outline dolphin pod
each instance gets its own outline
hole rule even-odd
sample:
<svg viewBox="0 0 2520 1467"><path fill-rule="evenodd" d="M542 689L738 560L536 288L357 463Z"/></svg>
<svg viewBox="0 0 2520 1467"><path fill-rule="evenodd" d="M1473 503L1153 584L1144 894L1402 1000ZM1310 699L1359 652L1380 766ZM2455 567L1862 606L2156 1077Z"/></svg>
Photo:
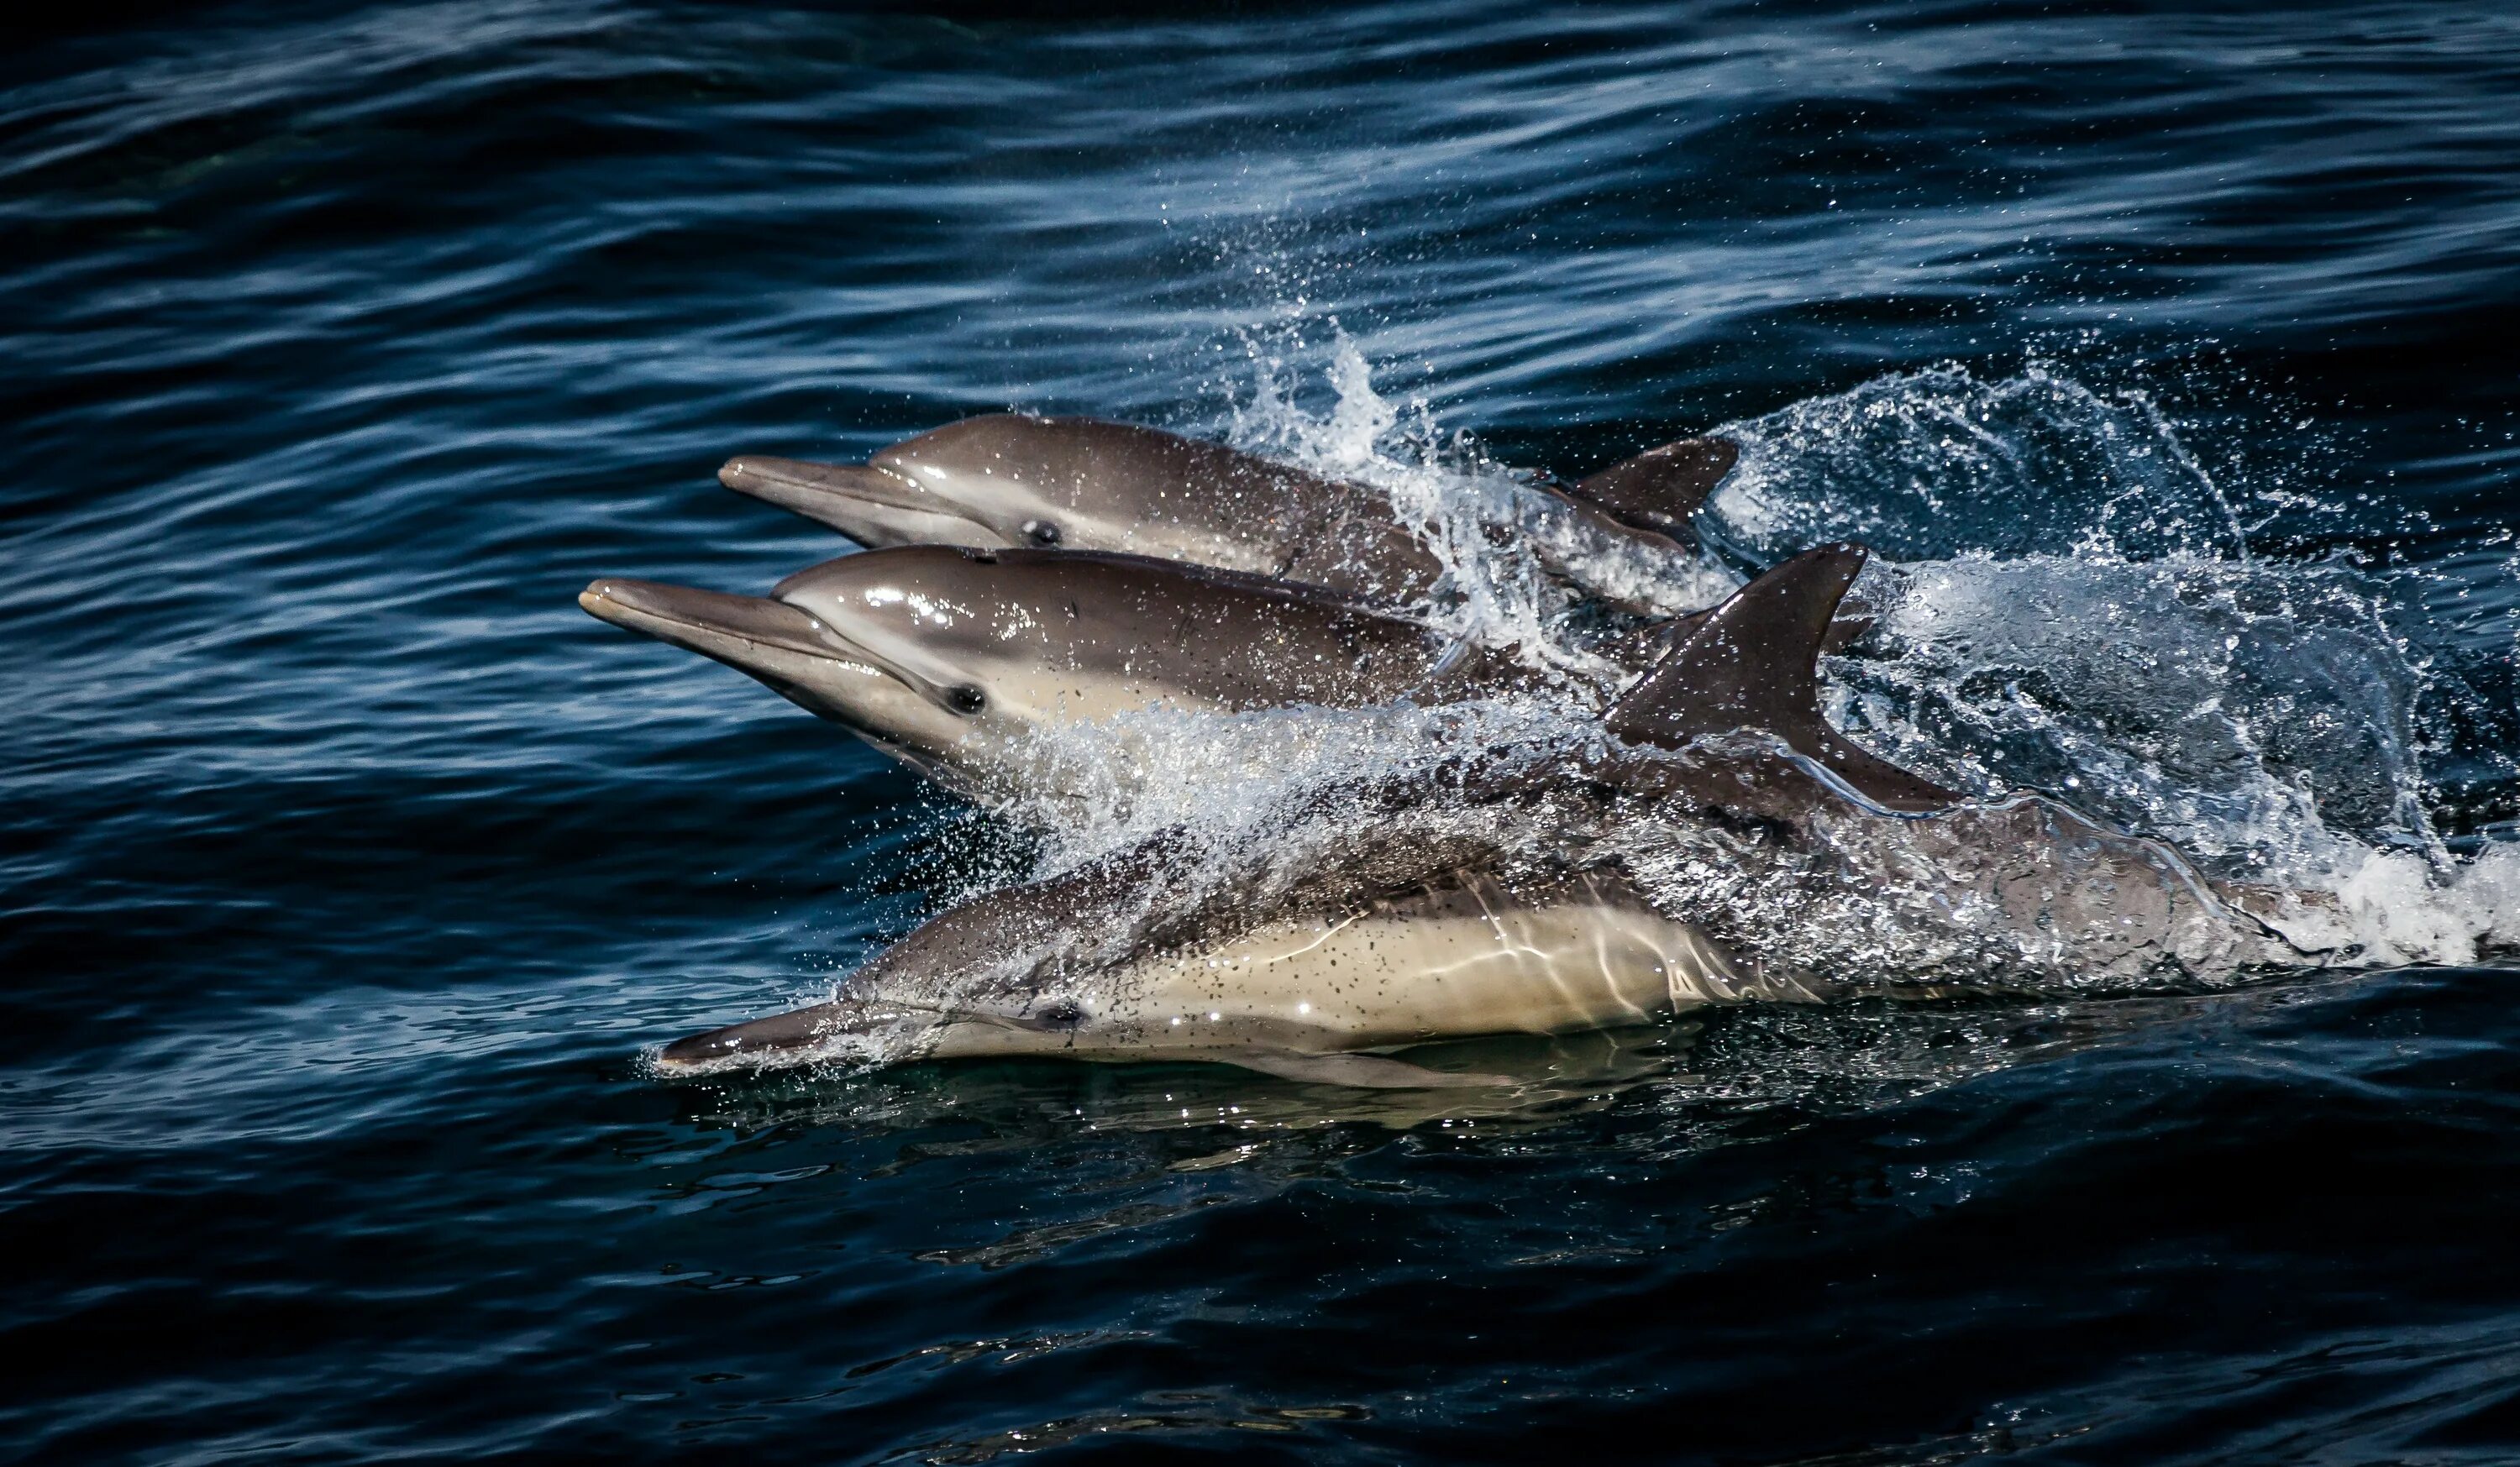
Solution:
<svg viewBox="0 0 2520 1467"><path fill-rule="evenodd" d="M2109 830L2037 795L1967 798L1875 756L1822 717L1817 660L1849 635L1840 607L1867 553L1837 544L1807 552L1629 646L1639 676L1598 713L1601 737L1548 764L1456 755L1436 774L1381 775L1291 797L1279 835L1220 849L1179 826L1062 873L953 905L859 969L829 1001L673 1042L654 1060L662 1073L1008 1055L1210 1060L1293 1079L1368 1087L1451 1087L1494 1081L1410 1065L1389 1052L1438 1039L1649 1024L1702 1003L1825 1000L1846 985L1818 975L1876 968L1879 903L1901 903L1923 968L1966 974L2095 962L2136 976L2317 958L2272 924L2284 902L2212 884L2166 846ZM948 425L849 467L739 457L721 474L731 486L813 515L872 548L790 576L762 598L607 578L579 597L596 617L722 661L967 793L1057 790L1042 735L1148 707L1218 713L1304 705L1347 708L1568 689L1489 648L1456 643L1394 605L1433 585L1440 567L1378 492L1125 423L1001 415ZM1732 445L1710 438L1666 445L1548 498L1602 535L1683 552L1689 515L1732 462ZM1675 896L1645 875L1676 861L1719 873Z"/></svg>
<svg viewBox="0 0 2520 1467"><path fill-rule="evenodd" d="M1835 990L1800 966L1734 950L1708 928L1660 912L1615 864L1559 871L1514 871L1508 852L1370 819L1346 836L1338 857L1291 884L1233 879L1224 899L1165 912L1162 899L1204 855L1177 829L1063 875L954 906L858 971L829 1002L679 1040L657 1057L667 1072L783 1066L842 1057L869 1060L1052 1054L1104 1060L1159 1055L1227 1063L1284 1077L1364 1086L1457 1086L1492 1079L1421 1069L1372 1051L1499 1032L1546 1034L1656 1021L1697 1005L1754 1000L1814 1002ZM1808 844L1814 815L1850 802L1881 814L1953 821L1968 839L2027 834L2015 801L1970 801L1862 751L1819 713L1816 660L1862 551L1837 545L1809 553L1760 578L1703 620L1604 720L1619 740L1583 764L1453 778L1443 796L1478 804L1519 801L1512 825L1526 825L1552 806L1654 803L1664 818L1756 823L1786 849ZM2160 847L2063 818L2071 859L2043 868L2036 916L2090 943L2151 945L2168 956L2263 957L2292 950ZM1367 811L1428 793L1356 788L1338 796ZM1766 736L1744 748L1720 746L1745 733Z"/></svg>
<svg viewBox="0 0 2520 1467"><path fill-rule="evenodd" d="M752 454L731 459L718 472L725 486L822 522L870 549L928 541L978 548L1054 547L1132 553L1312 584L1401 602L1428 592L1444 571L1441 561L1407 525L1388 492L1372 484L1328 478L1237 450L1138 425L1090 419L996 414L960 421L879 451L863 465L830 465ZM1565 488L1533 485L1532 507L1553 532L1531 542L1553 571L1583 584L1588 561L1630 550L1674 556L1698 549L1688 519L1735 463L1738 448L1721 437L1667 443ZM1583 589L1631 609L1656 610L1594 577Z"/></svg>

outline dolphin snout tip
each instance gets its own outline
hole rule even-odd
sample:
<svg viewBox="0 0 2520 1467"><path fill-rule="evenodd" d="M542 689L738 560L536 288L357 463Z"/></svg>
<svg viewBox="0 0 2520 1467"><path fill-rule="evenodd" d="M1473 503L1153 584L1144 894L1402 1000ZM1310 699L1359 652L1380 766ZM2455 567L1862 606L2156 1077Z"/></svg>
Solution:
<svg viewBox="0 0 2520 1467"><path fill-rule="evenodd" d="M684 1075L737 1068L761 1068L810 1062L830 1048L826 1027L850 1010L835 1004L823 1004L780 1015L740 1023L683 1038L665 1045L652 1058L657 1074Z"/></svg>
<svg viewBox="0 0 2520 1467"><path fill-rule="evenodd" d="M605 577L590 584L578 597L578 605L601 620L690 646L692 637L730 638L828 655L830 649L817 642L811 614L772 600L624 577Z"/></svg>
<svg viewBox="0 0 2520 1467"><path fill-rule="evenodd" d="M731 457L716 470L720 483L728 489L793 508L789 501L801 495L809 499L845 493L885 476L862 464L822 464L752 453Z"/></svg>
<svg viewBox="0 0 2520 1467"><path fill-rule="evenodd" d="M822 481L843 466L821 466L757 454L741 454L727 460L717 470L718 481L727 489L795 510L799 501L810 503L829 491Z"/></svg>
<svg viewBox="0 0 2520 1467"><path fill-rule="evenodd" d="M576 598L579 607L597 619L632 630L640 630L631 617L640 607L629 586L617 578L603 578L590 583Z"/></svg>
<svg viewBox="0 0 2520 1467"><path fill-rule="evenodd" d="M739 1066L748 1060L756 1064L772 1061L781 1050L795 1045L750 1044L750 1035L739 1032L751 1026L741 1025L689 1036L666 1045L652 1056L655 1072L665 1075L688 1075Z"/></svg>
<svg viewBox="0 0 2520 1467"><path fill-rule="evenodd" d="M653 1066L661 1074L688 1074L698 1070L710 1061L724 1058L731 1051L709 1042L714 1036L703 1035L688 1037L669 1044L653 1055Z"/></svg>

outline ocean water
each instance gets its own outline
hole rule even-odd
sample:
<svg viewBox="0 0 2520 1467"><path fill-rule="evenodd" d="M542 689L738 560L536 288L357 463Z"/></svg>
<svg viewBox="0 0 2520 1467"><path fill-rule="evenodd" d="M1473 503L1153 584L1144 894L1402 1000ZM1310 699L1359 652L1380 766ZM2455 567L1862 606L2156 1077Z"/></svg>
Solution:
<svg viewBox="0 0 2520 1467"><path fill-rule="evenodd" d="M119 4L14 22L0 66L0 1004L1 1443L28 1462L512 1459L1500 1461L2502 1463L2520 1456L2520 1028L2506 957L2520 938L2519 605L2520 22L2488 6L1805 5L758 8L462 0L397 7ZM1721 428L1745 455L1699 521L1726 576L1842 535L1873 545L1874 636L1828 667L1832 715L1878 750L1977 793L2027 787L2174 842L2211 872L2322 893L2356 959L2245 983L1710 1010L1655 1031L1458 1046L1461 1062L1542 1077L1511 1096L1343 1091L1205 1066L975 1063L673 1084L645 1063L658 1042L811 998L937 906L1192 814L1231 828L1318 773L1408 757L1422 716L1123 730L1156 778L1059 819L964 806L730 671L589 621L571 598L603 573L751 591L846 547L712 480L738 451L847 460L964 414L1016 408L1148 421L1386 483L1449 538L1458 626L1581 677L1515 552L1462 528L1529 468L1575 476L1670 437ZM1439 719L1443 737L1520 737L1527 710Z"/></svg>

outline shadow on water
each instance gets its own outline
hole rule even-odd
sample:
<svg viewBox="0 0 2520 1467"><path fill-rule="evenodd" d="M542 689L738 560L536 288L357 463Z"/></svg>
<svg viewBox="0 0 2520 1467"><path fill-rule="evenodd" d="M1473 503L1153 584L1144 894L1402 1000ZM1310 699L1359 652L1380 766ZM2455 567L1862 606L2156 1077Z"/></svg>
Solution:
<svg viewBox="0 0 2520 1467"><path fill-rule="evenodd" d="M1590 1145L1589 1117L1655 1115L1674 1153L1759 1136L1815 1115L1870 1111L2010 1066L2048 1060L2287 991L2271 985L2234 994L2031 1002L1985 997L1866 998L1828 1005L1748 1004L1702 1010L1665 1025L1549 1037L1500 1035L1398 1050L1411 1063L1449 1073L1503 1077L1509 1085L1386 1090L1286 1081L1221 1064L964 1060L925 1062L878 1071L804 1070L670 1083L685 1124L741 1136L798 1126L899 1144L886 1171L937 1156L1000 1153L1056 1173L1063 1147L1127 1136L1152 1166L1183 1174L1242 1165L1265 1173L1285 1162L1372 1148L1413 1130L1535 1145Z"/></svg>

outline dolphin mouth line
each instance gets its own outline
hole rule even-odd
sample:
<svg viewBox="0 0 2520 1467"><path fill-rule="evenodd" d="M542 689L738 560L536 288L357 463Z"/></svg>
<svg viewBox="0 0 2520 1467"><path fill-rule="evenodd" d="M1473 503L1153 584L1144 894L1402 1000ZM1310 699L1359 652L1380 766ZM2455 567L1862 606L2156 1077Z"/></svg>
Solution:
<svg viewBox="0 0 2520 1467"><path fill-rule="evenodd" d="M871 464L825 464L758 455L744 455L729 460L717 472L724 487L820 522L871 547L918 543L949 543L1003 548L1013 544L967 510L907 475Z"/></svg>
<svg viewBox="0 0 2520 1467"><path fill-rule="evenodd" d="M581 607L602 621L654 636L659 624L757 648L812 656L880 676L918 692L919 686L808 611L767 599L722 597L729 603L742 603L745 612L756 620L794 618L788 626L746 626L735 614L712 618L693 604L702 598L718 600L724 594L610 579L593 583L577 597Z"/></svg>
<svg viewBox="0 0 2520 1467"><path fill-rule="evenodd" d="M760 495L765 491L843 498L902 510L962 517L955 508L916 482L871 464L823 464L758 455L742 455L729 461L718 470L721 483L739 492Z"/></svg>
<svg viewBox="0 0 2520 1467"><path fill-rule="evenodd" d="M878 1046L865 1035L843 1031L817 1037L809 1044L739 1049L700 1055L678 1055L671 1052L681 1040L649 1053L648 1066L659 1077L679 1078L800 1068L831 1063L876 1065L883 1062Z"/></svg>
<svg viewBox="0 0 2520 1467"><path fill-rule="evenodd" d="M833 1062L881 1063L881 1044L876 1032L885 1024L913 1023L927 1028L985 1019L985 1015L964 1012L942 1004L887 1000L877 1002L836 999L786 1014L742 1022L677 1040L650 1053L649 1064L658 1075L683 1076L790 1068ZM784 1022L832 1009L800 1032L778 1033ZM842 1014L852 1001L869 1012Z"/></svg>

